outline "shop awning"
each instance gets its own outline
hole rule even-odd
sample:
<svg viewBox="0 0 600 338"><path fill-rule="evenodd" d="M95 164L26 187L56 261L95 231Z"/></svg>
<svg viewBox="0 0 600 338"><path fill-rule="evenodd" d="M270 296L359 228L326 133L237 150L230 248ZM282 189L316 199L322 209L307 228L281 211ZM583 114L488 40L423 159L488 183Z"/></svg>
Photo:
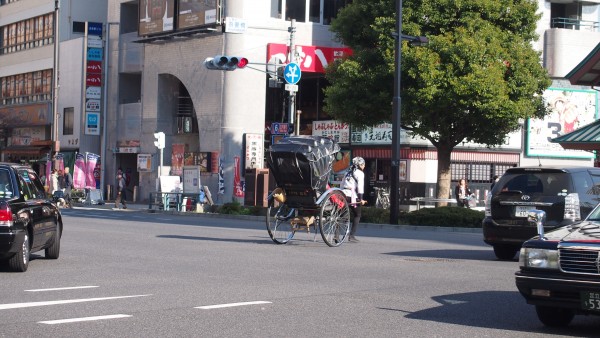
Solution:
<svg viewBox="0 0 600 338"><path fill-rule="evenodd" d="M6 155L11 154L9 155L31 156L39 156L47 154L50 150L50 148L48 147L38 147L31 146L27 147L8 147L0 150Z"/></svg>
<svg viewBox="0 0 600 338"><path fill-rule="evenodd" d="M499 163L514 164L519 162L519 153L493 152L479 152L455 150L451 154L451 160L457 162ZM413 148L402 148L400 151L400 159L423 160L437 160L437 150L433 149ZM387 148L357 148L352 150L352 156L359 156L370 159L391 159L391 148Z"/></svg>
<svg viewBox="0 0 600 338"><path fill-rule="evenodd" d="M593 87L600 83L600 44L598 44L578 65L565 76L570 82L571 84L576 85L590 86Z"/></svg>
<svg viewBox="0 0 600 338"><path fill-rule="evenodd" d="M550 140L551 142L560 144L564 149L587 150L600 150L600 120L599 120L575 130L569 133Z"/></svg>

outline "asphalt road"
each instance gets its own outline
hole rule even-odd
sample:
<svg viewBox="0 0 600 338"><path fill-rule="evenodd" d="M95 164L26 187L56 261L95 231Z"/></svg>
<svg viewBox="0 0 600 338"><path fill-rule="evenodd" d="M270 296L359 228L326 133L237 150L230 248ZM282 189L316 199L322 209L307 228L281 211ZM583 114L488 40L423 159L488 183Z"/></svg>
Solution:
<svg viewBox="0 0 600 338"><path fill-rule="evenodd" d="M600 317L577 317L567 329L547 329L538 321L533 307L526 304L515 287L514 276L518 263L497 261L490 247L482 243L481 234L379 229L359 229L359 244L346 243L337 248L329 248L317 237L302 232L288 245L276 245L269 238L262 222L122 211L74 209L64 211L65 228L59 260L45 260L42 252L35 254L26 273L11 273L0 266L0 337L359 337L506 337L597 336L600 332Z"/></svg>

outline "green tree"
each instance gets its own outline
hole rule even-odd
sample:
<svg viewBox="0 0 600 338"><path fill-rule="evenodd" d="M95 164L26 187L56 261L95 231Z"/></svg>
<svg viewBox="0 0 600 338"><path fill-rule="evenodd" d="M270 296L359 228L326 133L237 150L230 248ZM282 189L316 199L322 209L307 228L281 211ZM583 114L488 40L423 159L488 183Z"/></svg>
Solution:
<svg viewBox="0 0 600 338"><path fill-rule="evenodd" d="M450 190L450 156L454 147L465 140L493 146L502 144L508 133L519 129L519 119L540 118L548 113L541 94L552 84L541 62L540 53L533 49L532 42L536 40L537 0L405 0L403 8L403 34L428 37L429 45L422 47L412 47L404 40L402 44L401 112L402 128L427 139L436 147L438 155L438 197L448 197ZM393 93L394 63L395 0L355 0L339 12L331 28L341 42L353 49L353 55L329 66L326 75L331 85L325 89L325 108L334 118L350 123L355 127L364 127L391 121Z"/></svg>

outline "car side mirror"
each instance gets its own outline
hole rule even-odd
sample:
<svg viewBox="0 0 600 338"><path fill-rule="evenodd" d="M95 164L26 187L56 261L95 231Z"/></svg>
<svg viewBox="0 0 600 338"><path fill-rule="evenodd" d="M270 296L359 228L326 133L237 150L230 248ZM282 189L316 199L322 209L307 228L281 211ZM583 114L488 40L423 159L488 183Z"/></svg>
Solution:
<svg viewBox="0 0 600 338"><path fill-rule="evenodd" d="M546 215L545 211L539 210L530 210L528 213L528 222L533 226L534 224L537 228L537 233L539 236L540 240L545 240L544 235L544 224L546 219Z"/></svg>

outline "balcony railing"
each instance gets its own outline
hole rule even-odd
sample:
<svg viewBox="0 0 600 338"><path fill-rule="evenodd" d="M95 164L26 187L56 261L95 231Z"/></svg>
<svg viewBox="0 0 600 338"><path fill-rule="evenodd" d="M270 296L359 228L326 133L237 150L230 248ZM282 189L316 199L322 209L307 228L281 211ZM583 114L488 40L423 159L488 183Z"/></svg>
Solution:
<svg viewBox="0 0 600 338"><path fill-rule="evenodd" d="M598 32L600 27L600 23L596 21L582 20L574 18L555 17L551 19L551 28L560 28L576 30L584 30Z"/></svg>

